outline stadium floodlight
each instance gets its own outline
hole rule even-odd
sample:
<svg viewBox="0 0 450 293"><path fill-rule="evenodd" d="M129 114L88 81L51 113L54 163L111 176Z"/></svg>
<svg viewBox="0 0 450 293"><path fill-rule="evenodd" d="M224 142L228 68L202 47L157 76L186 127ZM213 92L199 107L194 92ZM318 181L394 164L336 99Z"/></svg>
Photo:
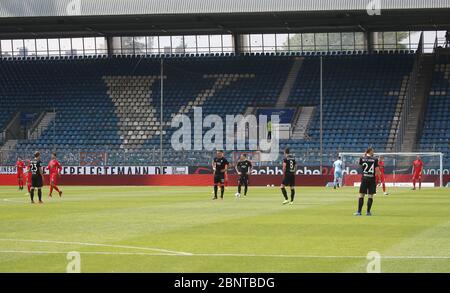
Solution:
<svg viewBox="0 0 450 293"><path fill-rule="evenodd" d="M411 179L412 175L412 164L416 157L420 156L424 164L423 173L423 187L443 187L443 179L444 171L443 164L444 154L439 152L400 152L384 153L380 152L375 154L376 158L382 156L384 159L385 165L386 185L393 187L410 187L412 183ZM363 156L363 153L347 152L341 152L340 155L344 164L344 183L345 181L345 176L351 174L356 174L356 171L359 170L359 158Z"/></svg>

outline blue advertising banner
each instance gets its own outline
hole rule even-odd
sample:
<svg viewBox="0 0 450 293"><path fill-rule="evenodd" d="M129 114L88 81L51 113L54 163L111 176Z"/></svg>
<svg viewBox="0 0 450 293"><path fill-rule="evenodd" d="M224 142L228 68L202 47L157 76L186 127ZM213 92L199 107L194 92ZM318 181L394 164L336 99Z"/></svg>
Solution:
<svg viewBox="0 0 450 293"><path fill-rule="evenodd" d="M264 108L262 109L258 109L257 112L257 116L262 115L264 115L268 116L268 120L270 120L270 116L273 115L278 115L280 118L280 124L290 124L294 118L295 113L294 109L287 108L283 109L268 108Z"/></svg>

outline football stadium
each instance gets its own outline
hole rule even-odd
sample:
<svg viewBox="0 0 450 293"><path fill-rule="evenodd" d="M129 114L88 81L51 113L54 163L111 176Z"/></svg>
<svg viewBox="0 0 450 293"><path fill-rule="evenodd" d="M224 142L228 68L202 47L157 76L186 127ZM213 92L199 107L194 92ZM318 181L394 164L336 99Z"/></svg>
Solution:
<svg viewBox="0 0 450 293"><path fill-rule="evenodd" d="M241 273L291 273L316 272L339 273L450 273L450 1L368 0L260 0L250 1L228 0L36 0L32 1L0 0L0 246L0 273L20 272Z"/></svg>

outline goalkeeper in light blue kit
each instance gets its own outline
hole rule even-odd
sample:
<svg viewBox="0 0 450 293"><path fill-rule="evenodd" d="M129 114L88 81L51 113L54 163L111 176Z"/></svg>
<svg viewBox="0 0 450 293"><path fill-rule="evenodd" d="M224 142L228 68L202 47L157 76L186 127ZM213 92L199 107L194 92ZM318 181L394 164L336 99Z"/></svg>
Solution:
<svg viewBox="0 0 450 293"><path fill-rule="evenodd" d="M339 188L341 185L342 187L343 168L343 160L342 162L340 155L337 160L333 163L334 171L334 189Z"/></svg>

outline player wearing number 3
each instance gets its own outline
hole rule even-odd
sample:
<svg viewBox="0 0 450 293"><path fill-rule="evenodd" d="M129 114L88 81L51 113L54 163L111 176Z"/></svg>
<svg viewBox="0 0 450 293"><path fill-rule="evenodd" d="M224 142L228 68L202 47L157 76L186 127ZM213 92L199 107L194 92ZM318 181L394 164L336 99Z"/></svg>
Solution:
<svg viewBox="0 0 450 293"><path fill-rule="evenodd" d="M283 173L284 175L281 187L282 194L285 200L284 199L283 205L289 204L292 205L294 204L295 192L295 178L297 167L296 161L295 160L292 154L290 154L290 150L287 148L284 153L285 154L285 158L283 161ZM286 186L289 186L291 190L291 197L289 202L288 195L286 190Z"/></svg>
<svg viewBox="0 0 450 293"><path fill-rule="evenodd" d="M362 209L364 204L364 198L366 194L368 195L367 212L366 216L371 216L371 210L373 202L373 197L376 193L377 182L376 181L376 176L380 176L380 171L379 166L378 159L374 157L374 152L373 148L368 148L366 152L363 157L359 159L359 164L362 168L362 173L361 184L359 194L360 192L358 203L358 211L353 215L357 216L361 216Z"/></svg>

